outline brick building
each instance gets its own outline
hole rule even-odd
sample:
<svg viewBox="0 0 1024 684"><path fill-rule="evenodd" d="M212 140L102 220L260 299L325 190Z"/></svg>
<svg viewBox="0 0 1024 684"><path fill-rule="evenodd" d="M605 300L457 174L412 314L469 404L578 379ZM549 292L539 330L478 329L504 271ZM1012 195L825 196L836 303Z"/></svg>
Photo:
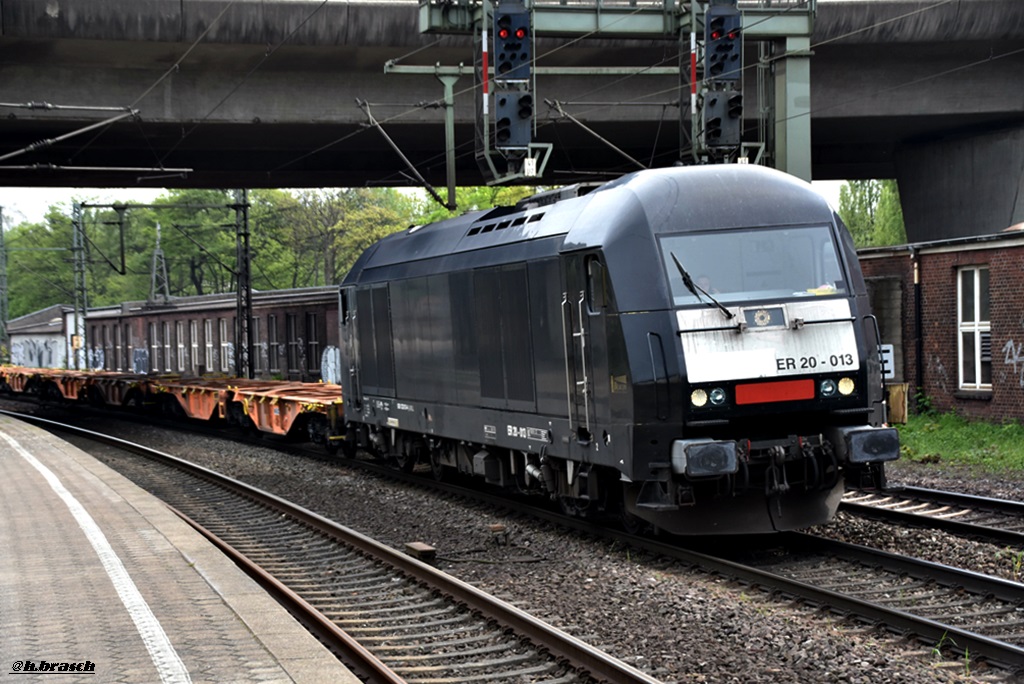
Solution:
<svg viewBox="0 0 1024 684"><path fill-rule="evenodd" d="M894 345L894 373L888 382L909 384L911 410L918 391L938 412L955 411L963 416L998 422L1009 419L1024 420L1024 233L1018 228L1003 233L891 247L860 249L860 260L884 343Z"/></svg>

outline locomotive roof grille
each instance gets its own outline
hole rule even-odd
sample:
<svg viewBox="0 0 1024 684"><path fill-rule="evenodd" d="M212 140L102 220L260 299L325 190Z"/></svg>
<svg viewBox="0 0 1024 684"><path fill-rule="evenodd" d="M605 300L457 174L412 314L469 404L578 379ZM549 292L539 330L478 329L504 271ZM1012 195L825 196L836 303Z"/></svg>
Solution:
<svg viewBox="0 0 1024 684"><path fill-rule="evenodd" d="M467 237L491 232L497 230L502 230L510 227L514 227L538 221L544 216L543 212L530 215L523 215L511 220L506 220L496 223L489 223L485 225L474 225L467 233Z"/></svg>

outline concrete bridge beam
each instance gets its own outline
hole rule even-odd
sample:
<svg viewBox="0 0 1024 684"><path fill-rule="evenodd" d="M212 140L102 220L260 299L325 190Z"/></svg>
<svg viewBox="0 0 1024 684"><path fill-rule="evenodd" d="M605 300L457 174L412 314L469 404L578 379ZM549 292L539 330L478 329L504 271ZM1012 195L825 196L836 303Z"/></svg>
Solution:
<svg viewBox="0 0 1024 684"><path fill-rule="evenodd" d="M914 242L989 234L1004 230L1010 226L1024 222L1024 124L998 130L960 135L903 145L897 153L897 176L908 240Z"/></svg>

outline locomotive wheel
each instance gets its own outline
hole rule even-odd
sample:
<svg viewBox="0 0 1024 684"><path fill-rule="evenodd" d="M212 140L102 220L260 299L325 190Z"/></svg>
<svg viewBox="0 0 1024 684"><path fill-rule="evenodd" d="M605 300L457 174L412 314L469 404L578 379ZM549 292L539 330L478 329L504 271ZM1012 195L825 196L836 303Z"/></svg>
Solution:
<svg viewBox="0 0 1024 684"><path fill-rule="evenodd" d="M444 472L445 468L441 460L440 448L435 448L430 453L429 457L432 475L436 481L441 482L444 478Z"/></svg>
<svg viewBox="0 0 1024 684"><path fill-rule="evenodd" d="M619 507L618 516L619 523L624 531L628 534L636 536L640 534L645 528L646 522L642 519L629 512L626 508L624 504Z"/></svg>
<svg viewBox="0 0 1024 684"><path fill-rule="evenodd" d="M582 500L565 496L559 496L558 500L561 511L566 515L583 519L587 519L593 517L593 511L591 505L592 502L588 500Z"/></svg>
<svg viewBox="0 0 1024 684"><path fill-rule="evenodd" d="M626 507L626 502L619 502L616 508L615 517L618 518L618 524L622 525L623 529L627 534L635 537L639 537L648 524L643 518L639 518L631 513Z"/></svg>
<svg viewBox="0 0 1024 684"><path fill-rule="evenodd" d="M399 452L394 455L401 471L407 473L412 472L416 464L417 460L415 452L412 454L408 454Z"/></svg>

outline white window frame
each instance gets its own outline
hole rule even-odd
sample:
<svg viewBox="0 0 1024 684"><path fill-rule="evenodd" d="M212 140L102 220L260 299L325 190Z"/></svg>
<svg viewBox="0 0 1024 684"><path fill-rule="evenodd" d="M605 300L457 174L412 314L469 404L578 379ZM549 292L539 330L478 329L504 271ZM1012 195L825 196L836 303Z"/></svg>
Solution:
<svg viewBox="0 0 1024 684"><path fill-rule="evenodd" d="M302 345L298 333L298 318L299 314L293 313L288 313L285 317L285 321L287 353L286 365L288 373L297 373L301 371L302 353Z"/></svg>
<svg viewBox="0 0 1024 684"><path fill-rule="evenodd" d="M160 343L157 334L157 326L155 322L149 322L148 327L149 347L150 355L148 368L151 373L159 372L159 361Z"/></svg>
<svg viewBox="0 0 1024 684"><path fill-rule="evenodd" d="M228 329L227 318L223 317L218 319L218 325L220 341L220 371L229 372L232 366L231 351L232 341L228 334Z"/></svg>
<svg viewBox="0 0 1024 684"><path fill-rule="evenodd" d="M200 356L199 349L198 320L193 319L189 321L190 338L191 360L191 370L194 374L198 372L198 368Z"/></svg>
<svg viewBox="0 0 1024 684"><path fill-rule="evenodd" d="M164 320L161 325L163 349L163 354L164 368L165 372L172 372L172 342L170 338L170 323Z"/></svg>
<svg viewBox="0 0 1024 684"><path fill-rule="evenodd" d="M253 316L250 321L250 329L252 337L252 346L250 350L250 364L254 373L259 373L263 371L262 356L260 352L260 334L259 317Z"/></svg>
<svg viewBox="0 0 1024 684"><path fill-rule="evenodd" d="M277 314L269 314L268 317L267 331L268 343L267 347L268 351L268 370L273 373L280 372L279 340L278 319Z"/></svg>
<svg viewBox="0 0 1024 684"><path fill-rule="evenodd" d="M186 348L184 334L184 324L181 320L175 322L175 334L177 346L177 372L183 372L186 370Z"/></svg>
<svg viewBox="0 0 1024 684"><path fill-rule="evenodd" d="M114 337L114 351L113 364L110 368L111 370L120 371L126 370L123 361L124 351L122 347L122 342L121 325L117 321L112 324Z"/></svg>
<svg viewBox="0 0 1024 684"><path fill-rule="evenodd" d="M307 368L310 372L320 372L320 343L318 339L318 322L319 318L317 313L307 313L305 322L306 324Z"/></svg>
<svg viewBox="0 0 1024 684"><path fill-rule="evenodd" d="M989 353L987 362L989 366L989 375L991 379L991 320L980 319L982 298L981 287L981 271L989 272L989 287L985 294L986 298L990 298L991 286L991 273L987 264L961 267L957 273L957 320L958 324L957 341L958 367L958 385L961 390L984 391L992 391L992 382L982 382L982 369L984 361L983 338L988 341ZM965 335L973 335L974 359L974 382L966 381L964 375L965 356L964 341ZM963 284L966 277L973 278L973 299L972 304L973 320L964 320L964 291ZM988 301L989 315L991 317L991 302Z"/></svg>
<svg viewBox="0 0 1024 684"><path fill-rule="evenodd" d="M213 320L208 318L204 320L205 365L206 372L212 372L216 370L213 365L215 360L213 342Z"/></svg>

